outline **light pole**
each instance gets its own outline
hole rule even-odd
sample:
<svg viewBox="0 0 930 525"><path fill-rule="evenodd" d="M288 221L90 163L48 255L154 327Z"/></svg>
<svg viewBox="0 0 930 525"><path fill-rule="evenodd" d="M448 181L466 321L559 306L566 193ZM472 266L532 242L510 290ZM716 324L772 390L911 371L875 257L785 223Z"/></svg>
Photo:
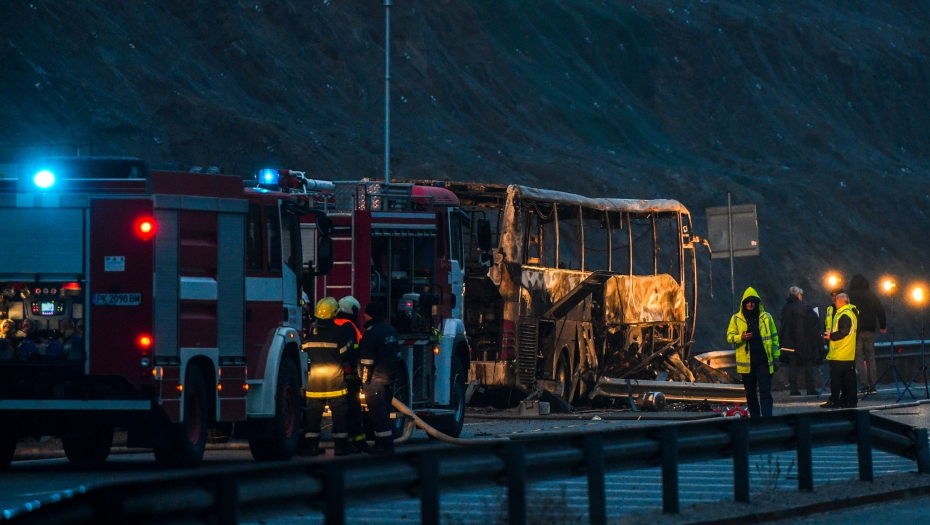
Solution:
<svg viewBox="0 0 930 525"><path fill-rule="evenodd" d="M914 285L909 294L913 302L918 309L918 329L921 342L921 365L910 380L905 384L904 392L899 396L898 401L903 397L904 393L910 392L910 386L922 372L925 386L926 397L930 400L930 382L928 382L928 368L926 364L925 337L925 319L927 296L926 288L922 285Z"/></svg>
<svg viewBox="0 0 930 525"><path fill-rule="evenodd" d="M888 329L890 344L890 363L883 372L879 375L874 384L870 386L869 392L876 388L886 374L890 371L892 375L896 390L899 400L902 395L899 385L898 379L900 374L896 369L894 362L895 353L894 348L895 312L896 294L898 287L896 282L892 277L888 277L882 280L881 288L884 293L890 296L891 300L891 321ZM864 397L869 395L868 391ZM903 377L900 381L903 382Z"/></svg>
<svg viewBox="0 0 930 525"><path fill-rule="evenodd" d="M389 57L390 47L390 14L391 0L384 0L385 12L385 25L386 29L385 34L385 111L384 170L384 181L386 185L389 184L390 176L390 61Z"/></svg>

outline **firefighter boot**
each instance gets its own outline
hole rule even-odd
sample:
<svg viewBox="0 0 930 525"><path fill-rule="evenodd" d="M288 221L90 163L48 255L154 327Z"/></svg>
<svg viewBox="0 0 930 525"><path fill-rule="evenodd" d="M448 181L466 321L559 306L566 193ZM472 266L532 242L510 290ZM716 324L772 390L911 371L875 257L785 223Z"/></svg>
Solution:
<svg viewBox="0 0 930 525"><path fill-rule="evenodd" d="M357 440L350 443L351 452L356 453L369 453L371 448L365 440L364 436L360 436Z"/></svg>
<svg viewBox="0 0 930 525"><path fill-rule="evenodd" d="M394 455L394 439L391 435L386 437L376 437L375 444L372 448L371 446L369 453L379 456Z"/></svg>
<svg viewBox="0 0 930 525"><path fill-rule="evenodd" d="M335 438L334 441L334 456L345 456L351 454L347 438Z"/></svg>
<svg viewBox="0 0 930 525"><path fill-rule="evenodd" d="M324 452L319 446L320 437L305 437L301 442L297 454L303 456L315 456L323 454Z"/></svg>

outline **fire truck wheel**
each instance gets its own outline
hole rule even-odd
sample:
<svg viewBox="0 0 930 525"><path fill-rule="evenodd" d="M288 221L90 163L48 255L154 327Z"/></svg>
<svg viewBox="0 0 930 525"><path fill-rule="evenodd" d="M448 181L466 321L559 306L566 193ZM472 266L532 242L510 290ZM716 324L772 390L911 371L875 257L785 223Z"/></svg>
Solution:
<svg viewBox="0 0 930 525"><path fill-rule="evenodd" d="M0 436L0 471L4 470L8 468L14 456L17 443L17 439L15 435L7 433L2 433Z"/></svg>
<svg viewBox="0 0 930 525"><path fill-rule="evenodd" d="M85 428L77 429L62 434L62 443L65 454L71 463L80 468L91 468L98 467L104 463L109 455L113 439L114 427L107 425L92 425Z"/></svg>
<svg viewBox="0 0 930 525"><path fill-rule="evenodd" d="M451 380L450 404L449 408L455 411L452 417L445 417L440 420L437 420L437 424L432 426L442 433L455 438L459 437L463 428L465 416L466 373L463 365L459 359L455 358L452 361L450 374ZM435 439L431 435L429 439Z"/></svg>
<svg viewBox="0 0 930 525"><path fill-rule="evenodd" d="M410 397L409 383L410 381L407 372L406 364L401 361L398 365L398 369L393 390L394 397L409 407L413 406ZM406 416L395 410L394 412L395 416L392 429L394 439L396 439L402 436L404 432L406 424Z"/></svg>
<svg viewBox="0 0 930 525"><path fill-rule="evenodd" d="M261 434L272 437L255 438L249 437L249 447L254 459L261 461L274 461L291 459L297 448L300 435L300 426L301 414L299 374L296 364L290 359L285 358L280 362L278 375L275 416L268 423L273 427L267 432Z"/></svg>
<svg viewBox="0 0 930 525"><path fill-rule="evenodd" d="M186 370L183 396L184 400L184 421L180 423L171 423L168 430L169 437L165 445L154 448L155 459L161 466L176 468L194 467L199 464L203 457L206 443L210 412L209 408L206 388L200 366L195 363L189 363Z"/></svg>

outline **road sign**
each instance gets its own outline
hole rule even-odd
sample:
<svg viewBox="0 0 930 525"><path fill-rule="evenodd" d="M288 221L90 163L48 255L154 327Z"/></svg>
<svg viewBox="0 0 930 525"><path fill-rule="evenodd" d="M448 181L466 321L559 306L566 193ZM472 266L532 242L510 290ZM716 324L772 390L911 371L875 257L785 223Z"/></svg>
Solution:
<svg viewBox="0 0 930 525"><path fill-rule="evenodd" d="M732 214L733 252L733 257L760 256L760 248L756 208L755 204L733 206L729 208ZM728 206L706 208L708 239L712 249L712 259L730 258Z"/></svg>

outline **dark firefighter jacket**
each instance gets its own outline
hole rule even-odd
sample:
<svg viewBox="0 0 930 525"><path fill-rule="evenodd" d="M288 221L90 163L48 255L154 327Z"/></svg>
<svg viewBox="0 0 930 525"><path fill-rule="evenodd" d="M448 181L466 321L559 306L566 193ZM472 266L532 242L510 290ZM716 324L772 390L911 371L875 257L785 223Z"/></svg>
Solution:
<svg viewBox="0 0 930 525"><path fill-rule="evenodd" d="M330 398L343 396L347 394L347 390L343 368L344 356L353 345L345 330L330 320L319 320L316 325L312 327L308 338L303 347L308 354L309 366L309 375L306 394L307 398Z"/></svg>
<svg viewBox="0 0 930 525"><path fill-rule="evenodd" d="M393 382L396 378L396 372L399 356L399 349L396 330L389 324L381 320L370 320L366 325L366 330L361 341L359 350L361 366L369 368L369 381L373 378L385 382Z"/></svg>
<svg viewBox="0 0 930 525"><path fill-rule="evenodd" d="M362 335L355 324L351 319L340 314L335 319L335 323L343 329L351 340L350 349L342 355L345 374L355 377L358 373L359 345Z"/></svg>

